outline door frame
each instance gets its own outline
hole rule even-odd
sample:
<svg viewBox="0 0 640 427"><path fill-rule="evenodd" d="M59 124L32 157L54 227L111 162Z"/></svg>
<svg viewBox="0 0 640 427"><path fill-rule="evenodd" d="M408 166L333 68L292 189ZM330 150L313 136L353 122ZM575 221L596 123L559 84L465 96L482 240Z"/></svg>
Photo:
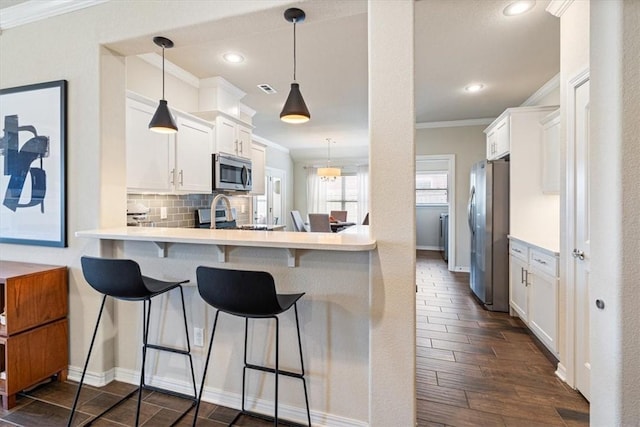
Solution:
<svg viewBox="0 0 640 427"><path fill-rule="evenodd" d="M575 177L575 155L576 145L575 118L576 114L575 107L575 93L577 88L590 80L590 73L589 68L585 68L568 81L567 86L566 127L565 131L566 139L566 151L565 200L566 204L565 217L565 227L566 235L563 245L564 249L563 254L564 262L560 265L564 267L565 275L565 338L563 347L565 352L565 357L561 357L555 374L572 387L575 387L577 366L576 359L576 331L577 319L575 269L575 259L570 255L575 247L575 220L576 216Z"/></svg>
<svg viewBox="0 0 640 427"><path fill-rule="evenodd" d="M447 170L448 176L448 203L449 207L448 248L448 271L456 271L456 245L456 233L455 231L457 223L456 212L456 194L455 187L456 183L455 176L455 154L444 154L440 155L416 155L416 163L420 161L447 161L448 166Z"/></svg>

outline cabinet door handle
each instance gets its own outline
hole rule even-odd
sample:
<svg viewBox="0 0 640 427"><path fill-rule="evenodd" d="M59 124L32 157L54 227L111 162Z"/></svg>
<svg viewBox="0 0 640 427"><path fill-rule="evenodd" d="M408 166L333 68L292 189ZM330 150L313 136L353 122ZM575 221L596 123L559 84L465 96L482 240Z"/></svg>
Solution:
<svg viewBox="0 0 640 427"><path fill-rule="evenodd" d="M525 271L523 267L521 267L521 284L525 283L524 278L524 271Z"/></svg>
<svg viewBox="0 0 640 427"><path fill-rule="evenodd" d="M179 182L182 187L183 183L183 170L180 170L179 174L180 178L180 182Z"/></svg>
<svg viewBox="0 0 640 427"><path fill-rule="evenodd" d="M175 169L171 169L170 174L170 184L173 185L174 185L175 181Z"/></svg>
<svg viewBox="0 0 640 427"><path fill-rule="evenodd" d="M520 254L521 252L522 254L522 251L516 248L512 248L513 251Z"/></svg>
<svg viewBox="0 0 640 427"><path fill-rule="evenodd" d="M525 286L528 286L532 284L528 282L528 277L529 273L528 270L525 270Z"/></svg>
<svg viewBox="0 0 640 427"><path fill-rule="evenodd" d="M534 258L534 262L535 261L543 265L547 265L547 262L543 260L536 258Z"/></svg>

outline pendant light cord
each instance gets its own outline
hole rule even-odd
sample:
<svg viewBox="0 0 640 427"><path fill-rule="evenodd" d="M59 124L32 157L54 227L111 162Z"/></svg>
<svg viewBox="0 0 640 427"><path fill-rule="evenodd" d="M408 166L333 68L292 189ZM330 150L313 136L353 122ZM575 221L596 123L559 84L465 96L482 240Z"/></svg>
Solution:
<svg viewBox="0 0 640 427"><path fill-rule="evenodd" d="M165 97L165 48L163 44L162 49L162 98L164 101Z"/></svg>
<svg viewBox="0 0 640 427"><path fill-rule="evenodd" d="M293 57L294 61L293 74L293 81L296 82L296 19L293 19L293 31L294 35L293 40Z"/></svg>

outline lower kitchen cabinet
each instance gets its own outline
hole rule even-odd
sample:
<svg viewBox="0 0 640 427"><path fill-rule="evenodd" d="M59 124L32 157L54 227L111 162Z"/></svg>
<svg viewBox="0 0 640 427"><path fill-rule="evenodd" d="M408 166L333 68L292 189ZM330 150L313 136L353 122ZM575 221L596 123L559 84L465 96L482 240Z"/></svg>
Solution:
<svg viewBox="0 0 640 427"><path fill-rule="evenodd" d="M547 250L511 238L510 243L510 305L513 311L554 355L558 356L559 279L558 274L558 255Z"/></svg>
<svg viewBox="0 0 640 427"><path fill-rule="evenodd" d="M528 307L529 307L528 276L527 247L512 242L510 252L510 304L511 309L516 312L518 316L523 322L527 323L529 318Z"/></svg>

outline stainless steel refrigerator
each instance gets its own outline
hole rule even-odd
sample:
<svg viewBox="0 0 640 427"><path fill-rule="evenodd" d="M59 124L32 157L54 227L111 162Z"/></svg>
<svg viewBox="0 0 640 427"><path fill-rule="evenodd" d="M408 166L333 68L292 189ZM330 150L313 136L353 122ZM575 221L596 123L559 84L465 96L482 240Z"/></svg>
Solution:
<svg viewBox="0 0 640 427"><path fill-rule="evenodd" d="M472 291L488 310L495 311L507 312L509 307L509 275L508 252L509 212L509 162L505 160L489 161L484 160L477 163L472 166L470 178L470 192L468 208L468 220L471 234L470 285Z"/></svg>

